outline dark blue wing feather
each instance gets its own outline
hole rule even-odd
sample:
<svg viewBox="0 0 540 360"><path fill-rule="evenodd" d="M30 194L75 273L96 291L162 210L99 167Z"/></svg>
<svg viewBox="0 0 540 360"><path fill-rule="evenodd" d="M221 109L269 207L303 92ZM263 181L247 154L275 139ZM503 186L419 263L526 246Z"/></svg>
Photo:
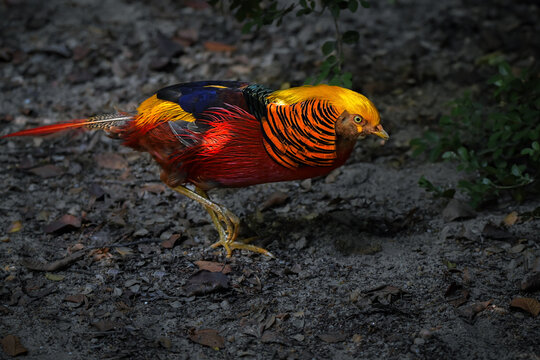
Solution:
<svg viewBox="0 0 540 360"><path fill-rule="evenodd" d="M214 108L225 108L226 105L233 105L248 111L248 106L242 91L250 84L245 82L231 81L200 81L198 82L182 83L166 87L160 90L156 94L157 98L162 100L174 102L179 105L183 110L192 114L197 119L193 122L183 121L172 121L168 123L171 130L182 144L187 147L195 145L201 139L200 135L209 129L211 125L207 119L203 120L205 111Z"/></svg>
<svg viewBox="0 0 540 360"><path fill-rule="evenodd" d="M225 103L234 105L245 108L245 101L242 95L242 91L249 83L234 81L200 81L198 82L184 83L170 86L159 90L156 94L159 99L174 102L180 105L184 111L192 113L196 118L207 109L215 107L222 107Z"/></svg>

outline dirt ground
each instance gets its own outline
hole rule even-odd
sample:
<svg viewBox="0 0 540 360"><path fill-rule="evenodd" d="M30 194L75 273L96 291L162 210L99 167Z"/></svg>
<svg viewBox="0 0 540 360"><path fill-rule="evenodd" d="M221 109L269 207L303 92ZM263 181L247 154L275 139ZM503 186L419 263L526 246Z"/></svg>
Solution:
<svg viewBox="0 0 540 360"><path fill-rule="evenodd" d="M523 284L540 272L539 216L525 216L540 206L537 198L518 205L505 198L474 213L430 196L416 184L422 174L439 185L456 185L460 175L450 163L430 163L411 156L409 142L448 110L447 102L465 91L480 91L492 70L481 62L485 55L500 52L515 66L528 66L539 58L539 5L536 1L406 0L393 2L382 1L343 19L342 28L360 31L360 44L346 50L346 69L354 74L354 87L376 103L391 139L385 144L372 138L360 141L347 164L325 178L213 191L210 195L242 218L243 237L257 236L255 243L269 249L276 259L237 251L230 260L208 246L218 238L204 209L159 184L159 170L147 154L136 153L99 133L0 140L1 185L0 220L0 335L4 349L0 359L18 352L13 342L16 336L27 359L274 359L540 359L540 329L537 317L509 305L514 298L540 298L539 290L524 291ZM236 21L196 0L176 1L8 0L1 2L0 73L0 133L120 109L130 111L160 87L180 82L208 79L243 79L276 87L301 84L317 67L321 45L333 32L330 17L287 18L282 27L269 27L245 36ZM504 228L500 223L514 210L521 216L513 225Z"/></svg>

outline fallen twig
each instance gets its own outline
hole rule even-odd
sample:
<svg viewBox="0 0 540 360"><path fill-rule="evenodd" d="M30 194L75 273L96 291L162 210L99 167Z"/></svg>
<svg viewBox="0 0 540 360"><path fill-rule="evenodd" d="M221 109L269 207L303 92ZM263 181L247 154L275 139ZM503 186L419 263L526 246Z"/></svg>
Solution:
<svg viewBox="0 0 540 360"><path fill-rule="evenodd" d="M40 261L30 258L24 259L21 262L22 265L31 270L37 271L50 272L58 270L70 265L85 255L85 252L91 250L107 248L127 247L144 243L153 243L160 242L160 239L147 239L126 243L117 243L106 245L92 246L78 251L62 259L52 262L48 263L44 263Z"/></svg>
<svg viewBox="0 0 540 360"><path fill-rule="evenodd" d="M145 240L140 240L127 243L117 243L106 245L92 246L85 249L86 250L91 250L105 248L126 247L146 243L152 243L161 242L161 240L159 239L143 239Z"/></svg>
<svg viewBox="0 0 540 360"><path fill-rule="evenodd" d="M34 259L24 259L21 261L22 265L32 270L39 271L44 271L49 272L58 270L67 266L71 264L81 258L85 254L85 250L81 250L70 255L62 259L52 262L48 263L44 263Z"/></svg>

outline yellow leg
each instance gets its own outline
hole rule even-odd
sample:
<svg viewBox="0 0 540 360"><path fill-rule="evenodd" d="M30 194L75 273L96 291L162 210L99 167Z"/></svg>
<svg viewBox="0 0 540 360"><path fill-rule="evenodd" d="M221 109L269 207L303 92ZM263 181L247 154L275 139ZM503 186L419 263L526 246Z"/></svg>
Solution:
<svg viewBox="0 0 540 360"><path fill-rule="evenodd" d="M215 227L218 232L220 239L221 242L225 242L227 238L227 232L220 221L218 216L211 207L208 206L203 204L203 205L209 214L210 215ZM197 187L195 187L195 192L199 195L210 201L210 200L207 194L204 190ZM236 223L236 227L238 226Z"/></svg>
<svg viewBox="0 0 540 360"><path fill-rule="evenodd" d="M173 190L190 198L191 199L196 201L203 205L211 217L220 237L219 241L211 245L212 249L222 245L227 252L227 257L231 257L233 249L242 249L260 253L271 257L275 257L270 252L262 248L256 246L235 241L238 235L239 223L239 219L231 212L226 208L210 200L205 191L197 187L196 186L195 192L183 186L176 186Z"/></svg>

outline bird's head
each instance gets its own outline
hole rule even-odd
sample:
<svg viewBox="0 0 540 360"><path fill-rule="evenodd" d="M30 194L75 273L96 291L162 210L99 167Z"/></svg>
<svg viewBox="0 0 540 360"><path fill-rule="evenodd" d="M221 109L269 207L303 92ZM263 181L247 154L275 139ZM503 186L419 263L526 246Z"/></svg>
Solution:
<svg viewBox="0 0 540 360"><path fill-rule="evenodd" d="M340 115L336 123L336 131L337 135L353 140L364 137L371 134L378 136L385 140L389 140L389 136L380 123L380 115L373 103L363 95L351 90L340 87L321 84L314 86L304 86L277 91L270 96L270 100L291 104L315 98L328 101L338 112Z"/></svg>
<svg viewBox="0 0 540 360"><path fill-rule="evenodd" d="M337 120L336 127L337 134L350 138L365 138L366 136L371 134L380 137L385 140L389 140L389 135L383 128L379 121L379 117L373 118L367 117L360 112L350 114L346 109Z"/></svg>
<svg viewBox="0 0 540 360"><path fill-rule="evenodd" d="M337 87L332 87L334 91L331 102L335 106L342 112L336 123L336 130L338 134L348 137L361 138L371 134L380 137L385 140L389 140L389 136L380 123L380 117L379 113L372 102L363 95L348 89Z"/></svg>

